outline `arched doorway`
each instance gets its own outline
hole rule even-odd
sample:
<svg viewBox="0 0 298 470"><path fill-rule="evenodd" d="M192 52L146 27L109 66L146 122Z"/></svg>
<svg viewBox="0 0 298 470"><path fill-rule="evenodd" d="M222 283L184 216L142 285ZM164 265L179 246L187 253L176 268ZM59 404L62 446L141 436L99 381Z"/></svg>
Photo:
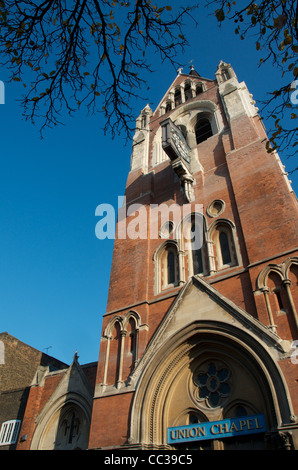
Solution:
<svg viewBox="0 0 298 470"><path fill-rule="evenodd" d="M289 422L291 412L284 381L278 367L264 345L250 334L231 325L215 322L196 322L177 333L170 339L152 356L140 379L133 406L131 424L131 442L138 442L148 447L157 448L166 446L176 449L262 449L274 446L272 429L278 429L282 422ZM173 428L197 425L203 423L214 424L213 433L203 435L203 431L198 438L184 442L178 439L169 443L168 430ZM237 432L229 436L219 430L226 429L223 422L240 418L246 418L248 428L258 424L258 429L251 433ZM258 422L248 420L256 416L262 416Z"/></svg>

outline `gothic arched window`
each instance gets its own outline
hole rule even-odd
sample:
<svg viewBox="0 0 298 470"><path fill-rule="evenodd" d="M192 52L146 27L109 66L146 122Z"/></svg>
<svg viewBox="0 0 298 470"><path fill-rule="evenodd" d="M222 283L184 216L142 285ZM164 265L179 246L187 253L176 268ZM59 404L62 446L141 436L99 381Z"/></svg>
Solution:
<svg viewBox="0 0 298 470"><path fill-rule="evenodd" d="M206 140L213 135L211 124L208 118L202 118L200 120L199 118L195 127L196 143L198 144Z"/></svg>
<svg viewBox="0 0 298 470"><path fill-rule="evenodd" d="M167 283L168 285L173 284L175 284L175 278L176 280L175 271L175 255L173 251L167 251Z"/></svg>
<svg viewBox="0 0 298 470"><path fill-rule="evenodd" d="M121 331L122 329L119 321L117 320L114 324L111 334L110 343L109 360L108 377L107 381L108 385L112 385L116 384L120 379L120 374L119 376L120 371L121 353Z"/></svg>
<svg viewBox="0 0 298 470"><path fill-rule="evenodd" d="M280 329L284 338L295 338L297 334L297 313L296 309L298 294L298 257L289 257L281 264L270 263L261 271L257 279L257 289L264 294L264 303L268 316L270 327L275 331ZM295 276L296 269L297 271Z"/></svg>
<svg viewBox="0 0 298 470"><path fill-rule="evenodd" d="M185 101L187 101L192 98L192 93L191 84L188 80L187 82L186 80L184 88Z"/></svg>
<svg viewBox="0 0 298 470"><path fill-rule="evenodd" d="M222 74L223 81L226 81L230 79L231 78L230 73L228 69L223 69Z"/></svg>
<svg viewBox="0 0 298 470"><path fill-rule="evenodd" d="M157 266L159 282L159 286L157 286L158 291L177 286L179 282L179 265L178 252L176 244L172 243L166 243L162 250L157 256Z"/></svg>
<svg viewBox="0 0 298 470"><path fill-rule="evenodd" d="M273 270L268 274L267 281L267 285L269 288L270 296L270 300L273 312L276 313L283 311L287 311L286 308L286 292L283 286L282 277L278 271Z"/></svg>
<svg viewBox="0 0 298 470"><path fill-rule="evenodd" d="M199 226L200 234L199 232L200 239L196 246L191 250L192 254L193 274L201 274L205 272L206 270L205 266L206 262L205 257L205 243L204 224L202 227L202 221ZM196 225L197 221L196 221L195 217L193 217L191 223L191 233L194 234L196 233L197 229Z"/></svg>
<svg viewBox="0 0 298 470"><path fill-rule="evenodd" d="M137 356L137 335L136 322L134 318L130 317L127 328L129 343L128 353L131 354L131 366L132 370L133 370Z"/></svg>
<svg viewBox="0 0 298 470"><path fill-rule="evenodd" d="M165 113L169 113L167 112L171 111L171 103L169 100L166 102Z"/></svg>
<svg viewBox="0 0 298 470"><path fill-rule="evenodd" d="M199 274L207 274L209 267L209 263L207 251L206 234L206 221L204 217L201 213L192 213L184 218L183 222L180 229L181 231L180 235L183 239L183 249L188 255L188 276Z"/></svg>
<svg viewBox="0 0 298 470"><path fill-rule="evenodd" d="M202 93L203 91L203 85L200 83L196 85L196 96Z"/></svg>
<svg viewBox="0 0 298 470"><path fill-rule="evenodd" d="M233 226L227 221L222 220L217 222L213 228L211 233L211 237L213 244L214 254L216 261L216 269L223 269L232 266L236 265L237 261L236 249L234 237L234 233Z"/></svg>
<svg viewBox="0 0 298 470"><path fill-rule="evenodd" d="M221 231L219 235L219 243L221 256L223 265L230 264L232 260L231 255L230 246L227 232L225 231Z"/></svg>
<svg viewBox="0 0 298 470"><path fill-rule="evenodd" d="M180 86L178 87L176 87L174 96L175 106L177 106L181 104L182 102L181 90Z"/></svg>

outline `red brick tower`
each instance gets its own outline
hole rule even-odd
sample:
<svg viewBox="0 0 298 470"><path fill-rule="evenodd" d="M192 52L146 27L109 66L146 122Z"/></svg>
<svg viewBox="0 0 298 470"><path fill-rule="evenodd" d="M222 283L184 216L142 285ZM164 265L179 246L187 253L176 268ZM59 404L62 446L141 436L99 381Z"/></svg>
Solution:
<svg viewBox="0 0 298 470"><path fill-rule="evenodd" d="M298 315L297 202L277 153L266 152L266 134L253 100L244 82L240 84L231 65L220 62L214 79L205 79L192 69L189 74L179 73L154 113L147 105L138 117L123 208L119 211L107 307L103 324L89 444L89 448L124 448L141 449L180 448L186 444L173 432L170 442L167 430L196 423L218 423L241 416L248 416L245 427L252 428L251 416L262 415L266 423L258 434L253 432L249 441L243 430L233 437L224 435L221 424L213 424L214 433L201 439L188 437L188 447L217 449L234 448L298 448L298 430L297 367L294 347L298 338ZM189 243L197 220L202 243L194 245Z"/></svg>

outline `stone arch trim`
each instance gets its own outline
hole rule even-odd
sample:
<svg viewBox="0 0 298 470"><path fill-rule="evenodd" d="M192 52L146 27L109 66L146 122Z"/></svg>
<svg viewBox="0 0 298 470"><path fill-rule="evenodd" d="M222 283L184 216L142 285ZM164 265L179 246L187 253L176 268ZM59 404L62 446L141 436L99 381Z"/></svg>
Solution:
<svg viewBox="0 0 298 470"><path fill-rule="evenodd" d="M286 294L288 299L297 330L298 330L298 313L292 296L291 287L291 281L289 277L289 273L292 266L298 266L298 257L288 257L285 261L280 264L271 263L264 267L257 277L256 284L256 291L262 292L264 296L267 311L271 328L275 331L277 326L274 323L274 318L269 299L269 289L267 284L267 280L270 273L275 273L280 277L282 285L286 288Z"/></svg>
<svg viewBox="0 0 298 470"><path fill-rule="evenodd" d="M208 231L210 236L212 235L214 230L216 230L217 226L222 224L222 225L226 224L227 225L232 229L230 230L236 230L236 226L235 226L234 222L229 219L223 218L221 218L214 220L210 225L208 229Z"/></svg>
<svg viewBox="0 0 298 470"><path fill-rule="evenodd" d="M124 329L123 321L123 317L120 315L115 315L109 322L106 327L103 336L106 338L111 338L113 329L116 323L118 322L120 326L120 330L123 331Z"/></svg>
<svg viewBox="0 0 298 470"><path fill-rule="evenodd" d="M284 269L280 265L274 264L268 264L259 274L257 280L257 289L263 289L268 286L267 285L267 280L270 273L275 273L280 277L282 281L285 280L285 274Z"/></svg>
<svg viewBox="0 0 298 470"><path fill-rule="evenodd" d="M287 281L290 268L294 265L298 266L298 257L292 256L294 257L288 257L282 264L271 263L264 267L258 276L256 283L257 289L261 289L266 288L266 284L268 276L270 272L274 272L280 276L282 281Z"/></svg>
<svg viewBox="0 0 298 470"><path fill-rule="evenodd" d="M127 326L131 318L133 318L135 322L136 332L136 339L135 344L136 350L135 352L136 360L138 359L139 339L139 332L141 324L141 318L137 311L130 310L123 315L118 314L111 318L105 329L103 336L107 341L105 357L104 371L103 386L108 387L107 382L110 360L110 351L112 339L112 332L114 327L117 322L120 327L120 333L119 358L119 363L118 380L116 381L117 389L121 388L123 383L122 374L123 359L124 347L124 342L127 335ZM115 384L111 384L110 387L114 387Z"/></svg>
<svg viewBox="0 0 298 470"><path fill-rule="evenodd" d="M141 318L137 311L131 310L130 310L122 316L120 315L114 315L105 328L103 336L106 338L110 338L111 336L112 331L114 327L117 322L119 323L121 332L125 332L126 330L126 326L129 321L131 317L135 320L137 329L140 326L141 322Z"/></svg>
<svg viewBox="0 0 298 470"><path fill-rule="evenodd" d="M210 254L209 255L211 259L210 262L210 270L211 274L218 270L218 263L215 262L215 257L213 248L215 244L213 239L215 231L220 227L226 227L230 233L230 239L231 237L230 245L230 249L233 253L234 257L232 264L232 266L238 265L238 266L242 265L241 253L238 239L237 234L236 227L233 221L225 218L218 218L211 223L207 231L208 235L209 247Z"/></svg>
<svg viewBox="0 0 298 470"><path fill-rule="evenodd" d="M197 122L198 116L205 117L209 119L212 129L213 135L218 134L224 130L224 125L219 109L215 103L209 100L198 100L200 101L188 102L180 106L171 113L171 118L173 122L177 125L185 125L188 137L187 141L191 149L197 148L197 144L195 138L195 126Z"/></svg>
<svg viewBox="0 0 298 470"><path fill-rule="evenodd" d="M268 392L270 405L266 407L267 414L271 427L280 427L284 424L292 422L293 412L287 386L280 369L266 345L254 338L248 333L234 326L216 322L200 321L188 326L174 335L158 350L144 367L139 378L132 408L131 421L131 430L130 443L165 445L165 434L161 424L163 422L166 410L165 398L174 379L182 368L186 366L200 341L205 341L214 344L223 345L232 351L239 351L253 370L257 373L258 379Z"/></svg>
<svg viewBox="0 0 298 470"><path fill-rule="evenodd" d="M203 232L205 237L207 234L207 223L205 215L202 212L198 211L191 211L190 213L185 215L179 223L175 229L174 233L176 234L176 239L178 240L178 244L180 249L184 249L184 242L185 234L184 232L185 228L185 224L190 223L192 220L197 218L202 221L202 234Z"/></svg>
<svg viewBox="0 0 298 470"><path fill-rule="evenodd" d="M158 247L153 256L153 259L155 262L162 253L167 246L172 246L178 249L178 244L176 240L169 239L169 240L167 239Z"/></svg>
<svg viewBox="0 0 298 470"><path fill-rule="evenodd" d="M70 392L62 396L61 396L54 401L49 400L49 401L39 415L36 420L36 427L34 432L30 449L33 450L39 450L42 446L44 441L45 435L50 426L54 426L56 417L59 421L59 416L63 409L64 408L69 405L72 405L80 409L86 418L90 426L91 421L92 403L88 402L81 394L77 394L73 392Z"/></svg>
<svg viewBox="0 0 298 470"><path fill-rule="evenodd" d="M161 265L161 259L164 252L167 248L173 248L177 253L177 262L178 266L177 285L184 281L182 273L184 272L182 268L183 262L181 250L179 249L179 245L177 241L172 239L167 239L159 246L153 255L154 267L155 278L154 279L154 290L155 294L159 293L163 290L162 286Z"/></svg>
<svg viewBox="0 0 298 470"><path fill-rule="evenodd" d="M298 257L290 257L286 259L283 264L284 264L284 267L285 277L288 279L289 272L292 266L298 266Z"/></svg>
<svg viewBox="0 0 298 470"><path fill-rule="evenodd" d="M136 328L139 328L141 323L141 318L137 311L131 310L129 310L123 317L123 328L126 329L126 326L131 318L133 318L135 320Z"/></svg>

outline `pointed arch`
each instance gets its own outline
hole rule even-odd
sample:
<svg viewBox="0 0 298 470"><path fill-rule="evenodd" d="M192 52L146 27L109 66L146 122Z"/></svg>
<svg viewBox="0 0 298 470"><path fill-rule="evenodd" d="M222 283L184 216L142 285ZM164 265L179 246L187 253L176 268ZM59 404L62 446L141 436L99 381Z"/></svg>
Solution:
<svg viewBox="0 0 298 470"><path fill-rule="evenodd" d="M174 99L175 107L181 104L182 103L182 99L181 86L179 85L175 87L174 95Z"/></svg>
<svg viewBox="0 0 298 470"><path fill-rule="evenodd" d="M156 251L153 258L155 265L155 292L157 293L167 289L175 287L179 285L181 279L179 265L179 256L178 245L175 240L165 240Z"/></svg>
<svg viewBox="0 0 298 470"><path fill-rule="evenodd" d="M199 119L205 118L209 120L213 135L217 134L224 128L224 124L218 106L213 102L209 100L203 100L195 101L189 100L171 113L171 120L177 125L183 125L186 127L187 135L187 142L191 149L193 149L197 147L195 132L195 127Z"/></svg>
<svg viewBox="0 0 298 470"><path fill-rule="evenodd" d="M91 412L92 406L79 394L69 392L66 396L62 396L44 410L37 418L37 425L33 435L31 450L72 450L76 449L87 450L91 417Z"/></svg>
<svg viewBox="0 0 298 470"><path fill-rule="evenodd" d="M197 121L194 129L196 138L196 143L199 144L206 140L213 135L212 126L211 128L211 123L208 117L204 116L200 116L198 113L197 117Z"/></svg>
<svg viewBox="0 0 298 470"><path fill-rule="evenodd" d="M133 404L131 418L131 442L141 442L149 446L153 444L163 446L167 444L167 427L189 424L187 420L191 409L197 409L196 417L201 422L214 420L215 415L219 420L237 412L237 407L243 407L249 412L265 414L268 428L277 428L284 423L289 423L293 412L291 404L288 400L287 386L281 371L268 350L267 346L248 333L231 325L209 321L193 322L169 338L153 355L146 365L140 378ZM230 375L225 377L230 388L226 388L221 397L210 406L204 403L210 391L198 396L198 385L195 379L205 367L209 368L210 360L214 365L217 374L223 366L229 369ZM237 387L236 380L242 385Z"/></svg>
<svg viewBox="0 0 298 470"><path fill-rule="evenodd" d="M112 324L110 340L109 353L108 371L107 378L107 384L109 385L118 384L121 380L121 355L123 332L123 327L122 323L117 318Z"/></svg>
<svg viewBox="0 0 298 470"><path fill-rule="evenodd" d="M211 242L212 250L213 251L212 256L215 261L215 269L216 271L224 269L241 264L240 263L240 253L239 246L237 241L235 224L231 220L221 218L214 221L210 226L208 230L208 237Z"/></svg>
<svg viewBox="0 0 298 470"><path fill-rule="evenodd" d="M66 370L61 371L62 378L53 392L42 408L36 419L36 425L32 439L30 449L33 450L43 450L66 449L64 450L80 449L87 450L91 418L93 399L93 392L84 372L75 357L71 366ZM72 426L72 434L70 434L70 427L67 426Z"/></svg>
<svg viewBox="0 0 298 470"><path fill-rule="evenodd" d="M187 256L188 271L188 276L199 274L207 275L209 272L209 261L207 241L207 224L205 216L200 212L192 212L183 218L183 219L176 229L176 237L180 242L180 248Z"/></svg>
<svg viewBox="0 0 298 470"><path fill-rule="evenodd" d="M138 360L139 338L140 318L139 314L135 311L128 311L124 316L125 340L124 343L124 350L122 355L123 359L123 380L125 381L134 370Z"/></svg>
<svg viewBox="0 0 298 470"><path fill-rule="evenodd" d="M292 268L298 268L298 257L290 257L286 259L283 264L284 264L284 266L285 278L289 279L289 275Z"/></svg>
<svg viewBox="0 0 298 470"><path fill-rule="evenodd" d="M258 276L256 282L257 290L263 293L270 326L275 331L277 330L276 319L278 315L279 319L278 322L283 329L289 332L285 335L289 335L293 338L297 338L298 326L297 304L298 298L298 257L290 257L280 264L271 263L264 267ZM290 313L290 315L282 315Z"/></svg>
<svg viewBox="0 0 298 470"><path fill-rule="evenodd" d="M130 310L124 315L115 315L109 322L105 329L104 336L107 342L105 360L103 385L109 387L115 387L119 389L133 371L138 361L139 337L139 331L141 323L140 315L136 311Z"/></svg>
<svg viewBox="0 0 298 470"><path fill-rule="evenodd" d="M274 273L278 276L279 276L282 282L285 278L285 274L284 271L281 266L276 264L270 263L264 268L262 270L259 274L257 278L257 288L260 289L267 287L267 280L270 273Z"/></svg>
<svg viewBox="0 0 298 470"><path fill-rule="evenodd" d="M184 83L184 92L185 102L193 98L194 94L193 95L193 90L192 81L190 79L186 79Z"/></svg>

